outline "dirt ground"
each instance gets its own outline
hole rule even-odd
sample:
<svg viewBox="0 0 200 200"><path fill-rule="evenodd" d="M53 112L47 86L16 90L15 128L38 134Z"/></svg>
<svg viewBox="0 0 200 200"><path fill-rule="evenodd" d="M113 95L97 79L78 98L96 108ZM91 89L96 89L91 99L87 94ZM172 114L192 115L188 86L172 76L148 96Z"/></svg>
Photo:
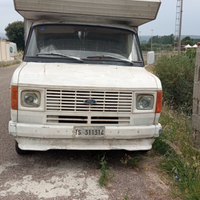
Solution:
<svg viewBox="0 0 200 200"><path fill-rule="evenodd" d="M12 160L3 163L0 167L1 171L0 175L1 179L0 184L0 199L10 200L21 199L28 199L75 200L121 200L125 199L134 200L171 200L173 199L170 193L172 186L166 175L158 169L159 161L159 157L155 156L143 155L141 160L138 164L138 166L131 166L121 163L121 158L127 153L134 157L133 153L122 151L97 152L85 151L49 151L47 152L39 152L21 157L17 155L13 152ZM101 172L99 168L99 162L97 157L103 153L107 155L108 166L112 168L110 172L113 176L112 178L108 180L108 185L104 187L99 186L99 179L101 175Z"/></svg>
<svg viewBox="0 0 200 200"><path fill-rule="evenodd" d="M0 85L1 89L0 100L0 161L0 200L35 200L39 199L58 200L141 200L169 200L173 199L170 192L172 188L171 182L167 179L165 174L159 170L159 166L160 158L150 153L144 154L137 167L123 164L120 160L127 154L134 157L136 152L118 151L58 151L36 152L29 155L22 156L16 155L14 144L14 138L8 135L8 123L10 119L10 92L9 90L11 77L13 72L17 66L11 66L4 68L0 68ZM101 175L101 171L99 168L99 162L98 157L106 153L108 166L112 168L110 172L113 176L108 181L108 185L104 187L99 186L99 179Z"/></svg>
<svg viewBox="0 0 200 200"><path fill-rule="evenodd" d="M168 200L174 199L171 194L172 187L172 183L167 177L167 175L162 172L159 168L160 158L153 153L149 152L144 154L141 159L137 166L124 165L116 163L116 166L113 166L115 176L110 182L108 188L114 188L110 190L112 200L117 199L124 199L125 196L127 199L136 200L134 199L140 200L144 199L153 200L159 200L163 199ZM135 153L127 153L133 157ZM135 181L137 183L137 187L134 188ZM123 152L126 153L128 152Z"/></svg>

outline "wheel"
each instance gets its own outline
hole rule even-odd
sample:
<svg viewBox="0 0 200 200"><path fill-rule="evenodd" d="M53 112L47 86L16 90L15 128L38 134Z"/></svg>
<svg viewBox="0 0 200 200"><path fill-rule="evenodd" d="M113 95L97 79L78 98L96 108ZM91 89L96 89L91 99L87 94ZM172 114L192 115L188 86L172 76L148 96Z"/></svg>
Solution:
<svg viewBox="0 0 200 200"><path fill-rule="evenodd" d="M18 143L19 142L15 141L15 149L17 153L17 154L21 155L25 155L30 153L31 152L27 150L23 150L19 148Z"/></svg>

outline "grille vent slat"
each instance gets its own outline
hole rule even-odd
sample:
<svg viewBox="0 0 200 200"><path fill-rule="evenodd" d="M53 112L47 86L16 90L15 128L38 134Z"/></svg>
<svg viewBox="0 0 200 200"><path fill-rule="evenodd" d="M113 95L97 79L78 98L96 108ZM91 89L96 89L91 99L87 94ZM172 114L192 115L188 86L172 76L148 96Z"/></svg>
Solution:
<svg viewBox="0 0 200 200"><path fill-rule="evenodd" d="M100 112L107 113L105 112L122 113L131 113L132 109L133 93L131 92L112 92L90 91L80 91L56 90L50 89L46 91L46 110L49 111L62 111L66 112L67 111L82 112L86 111L91 112ZM92 99L96 101L96 103L97 104L89 105L83 102L88 99Z"/></svg>
<svg viewBox="0 0 200 200"><path fill-rule="evenodd" d="M47 115L46 120L47 123L56 124L89 124L89 120L90 121L92 125L104 124L105 125L115 124L124 125L129 125L130 123L130 117L118 117L110 116L106 117L96 116L89 117L85 116L69 116L51 115ZM90 118L90 120L89 119Z"/></svg>

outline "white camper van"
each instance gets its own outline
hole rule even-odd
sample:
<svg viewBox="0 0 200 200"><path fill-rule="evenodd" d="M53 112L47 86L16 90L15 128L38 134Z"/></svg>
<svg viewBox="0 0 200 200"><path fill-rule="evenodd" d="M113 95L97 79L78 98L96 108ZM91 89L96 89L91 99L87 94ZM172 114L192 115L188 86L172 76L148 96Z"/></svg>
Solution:
<svg viewBox="0 0 200 200"><path fill-rule="evenodd" d="M11 120L9 124L9 133L15 137L17 153L22 154L34 150L45 151L51 149L101 150L118 149L133 151L151 149L155 138L161 133L161 126L158 122L160 116L162 101L162 88L160 80L152 74L145 70L145 66L138 38L138 26L155 19L162 0L72 0L59 0L55 1L49 0L14 0L15 8L25 19L25 40L26 46L22 63L14 72L11 82ZM154 52L148 52L147 64L154 63Z"/></svg>

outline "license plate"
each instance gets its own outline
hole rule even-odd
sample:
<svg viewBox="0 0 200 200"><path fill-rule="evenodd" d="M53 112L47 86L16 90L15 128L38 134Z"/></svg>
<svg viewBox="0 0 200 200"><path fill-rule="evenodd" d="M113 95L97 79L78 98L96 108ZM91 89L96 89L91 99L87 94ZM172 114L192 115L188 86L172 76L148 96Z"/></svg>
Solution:
<svg viewBox="0 0 200 200"><path fill-rule="evenodd" d="M104 137L105 133L105 127L101 126L102 127L74 127L74 132L77 138L78 137L95 137L93 138L100 137Z"/></svg>

